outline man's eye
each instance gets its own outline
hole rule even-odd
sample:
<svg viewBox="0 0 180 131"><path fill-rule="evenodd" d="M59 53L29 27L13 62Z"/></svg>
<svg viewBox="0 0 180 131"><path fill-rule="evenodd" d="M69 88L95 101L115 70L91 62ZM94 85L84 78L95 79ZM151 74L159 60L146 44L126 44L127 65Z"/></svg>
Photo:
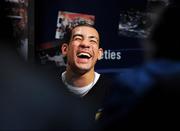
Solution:
<svg viewBox="0 0 180 131"><path fill-rule="evenodd" d="M95 40L90 40L91 43L97 44L97 41Z"/></svg>

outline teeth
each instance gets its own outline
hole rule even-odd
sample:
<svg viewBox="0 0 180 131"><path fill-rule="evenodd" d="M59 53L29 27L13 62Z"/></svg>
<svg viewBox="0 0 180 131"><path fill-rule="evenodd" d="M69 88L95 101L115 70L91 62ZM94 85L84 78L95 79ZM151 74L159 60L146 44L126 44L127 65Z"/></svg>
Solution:
<svg viewBox="0 0 180 131"><path fill-rule="evenodd" d="M86 53L80 53L76 56L84 56L91 57L90 54Z"/></svg>

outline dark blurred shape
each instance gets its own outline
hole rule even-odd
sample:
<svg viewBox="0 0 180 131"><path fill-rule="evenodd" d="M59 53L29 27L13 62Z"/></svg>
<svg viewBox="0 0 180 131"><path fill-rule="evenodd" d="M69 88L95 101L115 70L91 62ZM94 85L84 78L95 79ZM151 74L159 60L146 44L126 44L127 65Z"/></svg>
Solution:
<svg viewBox="0 0 180 131"><path fill-rule="evenodd" d="M88 115L89 113L87 105L86 105L73 97L67 96L63 89L62 91L62 86L57 78L54 78L58 76L51 70L46 70L36 66L28 63L24 63L17 53L15 49L11 44L13 44L13 41L7 40L0 40L0 66L1 64L0 73L0 126L0 130L81 130L85 130L93 128L90 122L89 124Z"/></svg>
<svg viewBox="0 0 180 131"><path fill-rule="evenodd" d="M179 34L176 32L179 32L180 28L179 24L180 24L179 16L180 16L178 12L180 11L179 6L179 4L174 1L166 8L164 10L158 21L155 25L151 33L151 37L150 40L154 43L156 51L155 56L155 57L160 58L165 58L173 60L180 60L180 53L179 48L180 50L180 45Z"/></svg>
<svg viewBox="0 0 180 131"><path fill-rule="evenodd" d="M13 30L11 22L6 16L5 5L7 4L2 0L0 2L0 66L0 117L0 130L86 130L92 128L88 120L88 107L83 103L73 97L67 96L61 87L64 86L60 84L57 74L51 70L47 70L30 63L23 61L17 52L15 45L15 40L13 37Z"/></svg>
<svg viewBox="0 0 180 131"><path fill-rule="evenodd" d="M68 97L62 89L62 85L60 84L58 79L54 79L58 75L50 70L45 70L39 67L24 62L18 55L13 45L13 41L9 39L8 40L4 40L0 40L0 66L1 64L0 73L0 126L0 130L71 130L90 129L93 127L88 122L87 117L88 111L88 107L81 102L77 100L72 97Z"/></svg>
<svg viewBox="0 0 180 131"><path fill-rule="evenodd" d="M141 66L126 70L120 74L117 73L114 79L119 82L116 91L112 93L110 98L104 110L104 117L102 120L102 130L110 130L114 129L119 130L127 130L132 128L135 129L153 129L158 128L165 129L179 129L179 125L180 109L179 105L180 95L180 46L179 31L180 27L179 16L179 4L174 2L167 6L161 13L159 19L152 30L149 43L151 43L155 50L152 53L153 57L144 62ZM133 94L129 94L127 102L125 105L121 97L119 87L127 88L132 90Z"/></svg>
<svg viewBox="0 0 180 131"><path fill-rule="evenodd" d="M7 2L6 4L5 0L1 0L0 3L0 39L11 37L13 37L13 32L12 21L7 17L8 11L7 9L6 11L7 6Z"/></svg>

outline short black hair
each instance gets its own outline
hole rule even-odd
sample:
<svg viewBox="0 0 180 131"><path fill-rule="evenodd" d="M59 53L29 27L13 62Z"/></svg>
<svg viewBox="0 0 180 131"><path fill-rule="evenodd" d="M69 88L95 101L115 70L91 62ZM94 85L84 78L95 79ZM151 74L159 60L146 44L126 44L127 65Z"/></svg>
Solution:
<svg viewBox="0 0 180 131"><path fill-rule="evenodd" d="M93 28L97 30L95 26L91 24L85 23L79 23L81 24L77 24L75 25L70 28L66 28L65 33L65 34L62 41L64 42L62 43L66 43L69 44L71 37L73 29L77 28L75 27L85 26Z"/></svg>

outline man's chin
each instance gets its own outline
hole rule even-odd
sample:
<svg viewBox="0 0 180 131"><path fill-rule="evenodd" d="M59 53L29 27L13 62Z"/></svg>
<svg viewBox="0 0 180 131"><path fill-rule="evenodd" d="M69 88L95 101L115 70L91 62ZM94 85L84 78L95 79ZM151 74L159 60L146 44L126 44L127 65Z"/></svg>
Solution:
<svg viewBox="0 0 180 131"><path fill-rule="evenodd" d="M87 72L91 70L91 67L89 66L82 65L78 65L76 70L80 72L84 72L82 73Z"/></svg>

